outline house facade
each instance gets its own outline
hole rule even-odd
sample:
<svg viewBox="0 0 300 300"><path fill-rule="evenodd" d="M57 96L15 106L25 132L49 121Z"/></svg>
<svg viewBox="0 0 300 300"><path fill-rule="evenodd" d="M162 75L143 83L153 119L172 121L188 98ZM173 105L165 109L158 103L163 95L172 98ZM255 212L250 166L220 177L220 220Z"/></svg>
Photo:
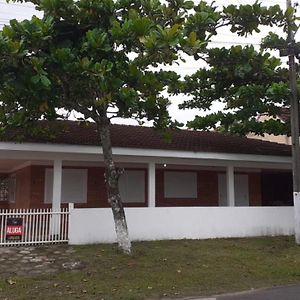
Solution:
<svg viewBox="0 0 300 300"><path fill-rule="evenodd" d="M225 136L217 133L182 130L174 130L171 134L171 142L166 142L162 134L151 128L120 125L113 125L111 129L114 156L117 166L123 170L119 184L123 202L126 207L215 206L292 206L292 186L290 146L232 136ZM51 138L47 135L31 136L24 136L22 142L14 142L20 133L11 131L0 145L0 208L49 208L58 209L72 203L79 208L102 208L109 207L106 194L103 159L98 141L96 130L93 124L83 125L76 122L57 122ZM54 126L50 123L44 122L41 126Z"/></svg>

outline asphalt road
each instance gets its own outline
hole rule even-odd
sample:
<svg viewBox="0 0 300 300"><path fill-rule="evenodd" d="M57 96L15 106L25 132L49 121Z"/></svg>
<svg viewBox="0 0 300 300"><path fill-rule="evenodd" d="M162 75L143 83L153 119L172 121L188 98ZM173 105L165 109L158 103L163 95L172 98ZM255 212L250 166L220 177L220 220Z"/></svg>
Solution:
<svg viewBox="0 0 300 300"><path fill-rule="evenodd" d="M190 300L205 300L203 299L210 300L300 300L300 284L298 285L293 285L281 287L275 287L273 288L256 290L248 292L237 293L229 295L225 295L215 296L204 298L193 298L195 299L190 298Z"/></svg>
<svg viewBox="0 0 300 300"><path fill-rule="evenodd" d="M281 287L269 288L271 289L258 290L251 292L247 293L243 293L232 295L216 297L217 300L238 300L236 299L243 300L300 300L300 285L293 285L289 286Z"/></svg>
<svg viewBox="0 0 300 300"><path fill-rule="evenodd" d="M293 285L263 289L256 290L237 293L206 297L197 297L175 298L178 300L300 300L300 284L296 284L298 285ZM160 300L172 300L167 298L163 298Z"/></svg>

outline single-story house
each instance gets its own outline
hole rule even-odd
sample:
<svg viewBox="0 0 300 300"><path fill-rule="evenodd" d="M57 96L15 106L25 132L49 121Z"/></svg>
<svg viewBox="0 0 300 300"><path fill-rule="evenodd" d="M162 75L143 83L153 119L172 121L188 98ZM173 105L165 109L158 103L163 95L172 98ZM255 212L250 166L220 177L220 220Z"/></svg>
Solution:
<svg viewBox="0 0 300 300"><path fill-rule="evenodd" d="M242 137L226 135L214 132L205 132L185 130L171 130L171 140L167 141L162 133L152 128L147 127L120 125L111 125L111 133L114 158L118 167L125 169L121 176L119 185L124 205L128 207L212 206L293 206L291 152L291 146ZM27 135L21 129L8 131L0 145L0 208L50 208L57 209L69 202L75 203L75 207L91 207L100 208L109 207L106 193L102 152L94 123L81 123L73 121L57 121L53 123L42 121L39 126L45 129L50 128L51 135L41 132L37 135Z"/></svg>

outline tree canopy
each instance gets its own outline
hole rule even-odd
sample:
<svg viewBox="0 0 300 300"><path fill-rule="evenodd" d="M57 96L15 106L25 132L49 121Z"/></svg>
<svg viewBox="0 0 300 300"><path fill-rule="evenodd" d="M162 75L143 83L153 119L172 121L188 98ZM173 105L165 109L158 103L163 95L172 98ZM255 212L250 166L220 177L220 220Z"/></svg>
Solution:
<svg viewBox="0 0 300 300"><path fill-rule="evenodd" d="M198 116L193 120L188 123L188 126L197 129L211 129L243 135L252 132L258 134L268 133L279 134L289 132L289 123L282 122L278 117L281 113L283 107L289 107L288 69L281 67L281 59L270 56L270 54L262 51L256 51L253 46L232 46L230 49L222 48L209 49L207 59L210 69L201 69L191 76L187 77L184 83L184 92L193 96L191 100L185 101L180 108L198 108L204 110L209 110L214 103L219 102L223 103L225 109L202 116ZM262 122L258 117L262 115L272 117Z"/></svg>
<svg viewBox="0 0 300 300"><path fill-rule="evenodd" d="M0 100L3 104L0 110L0 117L2 128L9 126L22 126L29 121L42 118L52 119L63 117L57 109L62 108L68 112L74 110L83 114L83 118L97 119L108 112L108 117L129 117L153 120L156 127L164 127L172 124L166 108L170 102L163 92L176 85L180 76L174 72L164 71L161 66L180 61L183 54L194 56L196 59L208 57L210 64L217 67L217 51L208 50L207 45L212 36L217 35L217 29L227 25L231 31L243 36L258 30L258 24L273 25L283 22L284 16L278 6L267 8L257 3L253 5L229 6L220 11L215 6L202 1L196 6L192 1L176 0L167 1L163 4L156 0L121 0L117 1L109 0L100 1L82 0L78 1L34 0L29 2L35 3L38 9L44 12L43 20L36 17L22 22L14 20L0 32Z"/></svg>
<svg viewBox="0 0 300 300"><path fill-rule="evenodd" d="M271 31L262 41L260 50L256 50L253 46L233 46L229 48L212 48L207 51L207 62L208 66L185 78L180 89L176 89L178 93L182 92L186 95L190 95L191 99L186 100L181 106L182 109L195 108L205 111L209 111L213 104L217 102L222 103L224 108L219 111L196 116L194 120L188 121L188 126L195 129L216 130L244 135L250 132L260 135L265 133L274 134L290 134L290 121L280 119L281 114L289 109L290 105L289 79L288 68L278 57L280 51L288 48L288 40ZM294 14L294 8L290 8L283 12L277 12L274 22L277 27L277 32L280 27L283 35L287 35L288 28L297 29L297 19ZM271 55L270 50L278 50L277 58ZM254 31L258 30L257 23L253 24ZM270 10L276 12L277 8L271 6ZM263 122L259 116L265 116ZM261 20L259 24L265 24Z"/></svg>

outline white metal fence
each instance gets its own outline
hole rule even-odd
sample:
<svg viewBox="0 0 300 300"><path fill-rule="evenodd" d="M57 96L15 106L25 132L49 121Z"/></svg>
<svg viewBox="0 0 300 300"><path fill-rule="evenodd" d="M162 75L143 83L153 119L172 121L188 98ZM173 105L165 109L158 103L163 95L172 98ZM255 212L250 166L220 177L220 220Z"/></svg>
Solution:
<svg viewBox="0 0 300 300"><path fill-rule="evenodd" d="M68 242L69 208L62 208L59 212L54 212L50 209L0 209L0 246L27 245L47 244Z"/></svg>

